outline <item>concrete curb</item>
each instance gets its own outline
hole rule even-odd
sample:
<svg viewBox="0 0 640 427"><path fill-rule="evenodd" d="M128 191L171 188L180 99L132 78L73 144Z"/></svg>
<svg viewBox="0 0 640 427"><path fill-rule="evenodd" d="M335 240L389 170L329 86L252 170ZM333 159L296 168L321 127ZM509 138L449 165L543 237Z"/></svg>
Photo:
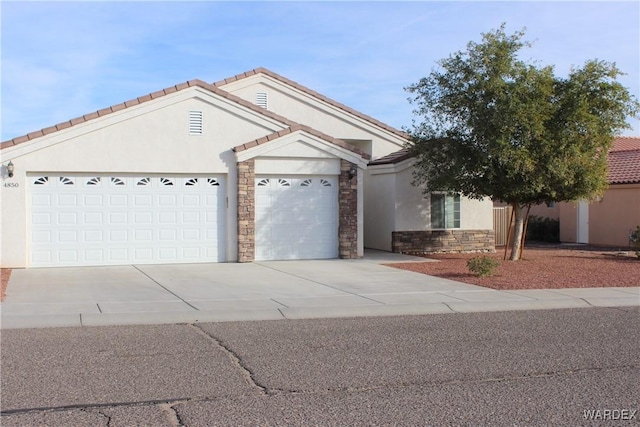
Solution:
<svg viewBox="0 0 640 427"><path fill-rule="evenodd" d="M5 330L14 329L92 326L111 326L165 324L283 320L394 316L438 314L511 311L566 309L600 307L640 307L640 303L628 298L603 297L586 299L574 298L565 298L553 300L501 301L477 302L457 302L422 304L372 305L362 306L316 307L269 309L165 312L64 314L42 315L2 315L0 329Z"/></svg>

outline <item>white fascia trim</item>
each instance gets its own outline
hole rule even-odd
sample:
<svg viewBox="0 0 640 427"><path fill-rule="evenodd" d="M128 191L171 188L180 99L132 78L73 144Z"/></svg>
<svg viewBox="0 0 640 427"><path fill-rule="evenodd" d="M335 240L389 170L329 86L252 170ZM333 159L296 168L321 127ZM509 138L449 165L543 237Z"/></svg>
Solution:
<svg viewBox="0 0 640 427"><path fill-rule="evenodd" d="M254 147L236 153L236 159L240 162L259 157L268 157L269 153L279 149L291 143L297 142L301 140L313 147L329 154L337 158L344 159L355 164L362 169L367 169L367 161L357 154L300 130Z"/></svg>
<svg viewBox="0 0 640 427"><path fill-rule="evenodd" d="M392 164L370 165L368 168L369 173L372 175L398 173L403 171L414 166L415 159L411 158L402 161L396 164Z"/></svg>

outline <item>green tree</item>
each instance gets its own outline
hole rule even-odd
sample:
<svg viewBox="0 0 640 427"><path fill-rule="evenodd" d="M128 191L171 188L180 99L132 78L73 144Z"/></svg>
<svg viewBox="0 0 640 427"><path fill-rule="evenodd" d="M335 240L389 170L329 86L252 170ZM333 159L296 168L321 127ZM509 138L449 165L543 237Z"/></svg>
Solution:
<svg viewBox="0 0 640 427"><path fill-rule="evenodd" d="M552 66L544 66L518 59L518 53L532 44L523 40L524 30L507 36L504 23L499 29L482 35L482 43L469 42L466 51L459 51L440 61L428 76L408 88L417 118L412 123L410 148L416 156L414 183L430 190L460 193L477 200L487 197L510 204L515 212L515 232L512 240L510 260L520 259L529 207L533 204L545 202L573 201L592 198L606 189L607 154L614 137L629 126L626 119L638 114L640 103L615 79L622 74L614 64L597 60L587 61L583 67L572 69L566 78L556 77Z"/></svg>

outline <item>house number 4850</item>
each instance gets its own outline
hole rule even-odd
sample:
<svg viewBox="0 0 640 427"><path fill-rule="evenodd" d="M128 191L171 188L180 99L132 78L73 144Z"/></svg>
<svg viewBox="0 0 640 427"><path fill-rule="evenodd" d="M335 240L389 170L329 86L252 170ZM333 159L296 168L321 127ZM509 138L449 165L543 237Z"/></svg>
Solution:
<svg viewBox="0 0 640 427"><path fill-rule="evenodd" d="M15 188L19 187L19 183L14 182L10 182L8 183L4 183L4 185L2 186L9 188Z"/></svg>

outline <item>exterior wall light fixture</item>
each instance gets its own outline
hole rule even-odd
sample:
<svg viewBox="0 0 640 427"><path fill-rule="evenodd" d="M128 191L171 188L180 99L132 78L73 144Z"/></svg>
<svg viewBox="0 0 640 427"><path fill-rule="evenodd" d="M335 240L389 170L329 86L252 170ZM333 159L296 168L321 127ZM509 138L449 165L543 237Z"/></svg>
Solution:
<svg viewBox="0 0 640 427"><path fill-rule="evenodd" d="M349 178L350 180L354 178L357 174L357 165L355 164L351 164L349 172Z"/></svg>
<svg viewBox="0 0 640 427"><path fill-rule="evenodd" d="M9 162L7 165L7 169L8 177L12 178L14 175L14 170L15 168L13 163L11 162L13 161L9 161Z"/></svg>

